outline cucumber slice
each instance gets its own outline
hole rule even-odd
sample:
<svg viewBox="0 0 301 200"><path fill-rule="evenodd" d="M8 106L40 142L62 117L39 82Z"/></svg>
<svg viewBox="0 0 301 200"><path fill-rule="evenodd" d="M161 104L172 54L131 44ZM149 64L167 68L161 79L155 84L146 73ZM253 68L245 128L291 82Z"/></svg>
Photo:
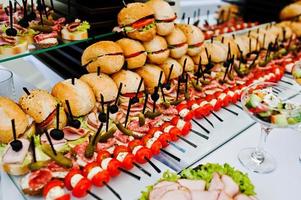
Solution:
<svg viewBox="0 0 301 200"><path fill-rule="evenodd" d="M247 108L255 108L259 105L262 100L261 98L254 94L251 94L249 98L249 99L245 105Z"/></svg>
<svg viewBox="0 0 301 200"><path fill-rule="evenodd" d="M276 114L278 115L274 115L271 117L271 121L272 123L282 127L284 127L288 125L288 121L286 116L282 114Z"/></svg>

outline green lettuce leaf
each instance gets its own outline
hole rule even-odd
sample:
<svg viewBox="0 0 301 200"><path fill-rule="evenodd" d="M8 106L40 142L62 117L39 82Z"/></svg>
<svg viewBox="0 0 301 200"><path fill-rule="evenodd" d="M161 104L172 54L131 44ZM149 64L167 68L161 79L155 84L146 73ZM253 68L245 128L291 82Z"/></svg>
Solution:
<svg viewBox="0 0 301 200"><path fill-rule="evenodd" d="M85 31L89 29L90 29L90 25L89 22L85 21L83 21L77 28L76 30L79 31Z"/></svg>

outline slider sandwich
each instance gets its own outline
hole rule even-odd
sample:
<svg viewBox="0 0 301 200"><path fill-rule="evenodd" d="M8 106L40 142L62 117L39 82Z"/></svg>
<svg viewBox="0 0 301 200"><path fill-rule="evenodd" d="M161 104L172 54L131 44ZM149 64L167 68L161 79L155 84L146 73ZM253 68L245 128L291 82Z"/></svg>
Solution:
<svg viewBox="0 0 301 200"><path fill-rule="evenodd" d="M26 114L23 111L16 103L9 99L5 97L0 97L0 150L2 157L0 160L3 166L4 171L11 175L17 176L26 174L29 171L28 166L32 160L32 155L28 152L29 144L28 140L26 138L35 135L35 125L32 119ZM15 126L16 136L17 140L21 142L21 146L14 143L12 124L12 120L14 120Z"/></svg>
<svg viewBox="0 0 301 200"><path fill-rule="evenodd" d="M169 56L170 51L168 48L167 42L166 41L163 37L159 36L155 36L153 39L147 42L143 42L144 47L147 52L148 59L150 63L157 64L161 64L165 62L165 61Z"/></svg>
<svg viewBox="0 0 301 200"><path fill-rule="evenodd" d="M119 44L123 51L125 59L127 63L127 68L130 69L135 69L141 67L145 64L147 56L147 54L144 47L139 41L131 39L125 38L123 38L115 42L118 44Z"/></svg>
<svg viewBox="0 0 301 200"><path fill-rule="evenodd" d="M177 28L178 27L182 30L185 35L187 39L188 46L188 50L187 54L190 56L195 56L199 54L201 50L201 45L202 45L204 40L204 36L201 30L197 27L193 25L185 24L177 24Z"/></svg>
<svg viewBox="0 0 301 200"><path fill-rule="evenodd" d="M122 30L128 37L142 41L149 41L153 39L156 34L156 28L154 14L155 14L153 9L149 5L142 3L129 3L126 7L122 8L122 9L118 14L117 18L118 24L119 26Z"/></svg>
<svg viewBox="0 0 301 200"><path fill-rule="evenodd" d="M124 57L122 48L116 43L111 41L101 41L96 43L95 43L85 49L81 58L81 62L84 67L91 73L92 72L97 72L97 68L100 67L102 73L109 74L111 74L119 71L122 67L124 63Z"/></svg>
<svg viewBox="0 0 301 200"><path fill-rule="evenodd" d="M174 21L175 21L177 17L174 11L170 5L166 1L162 0L149 0L151 1L147 1L146 4L153 8L154 12L155 22L156 20L157 34L160 35L165 36L170 34L173 31L174 27Z"/></svg>
<svg viewBox="0 0 301 200"><path fill-rule="evenodd" d="M166 40L168 44L168 48L170 49L170 57L177 59L181 58L183 56L187 53L188 48L187 39L185 35L182 30L177 27L175 27L172 32L168 35L166 36Z"/></svg>

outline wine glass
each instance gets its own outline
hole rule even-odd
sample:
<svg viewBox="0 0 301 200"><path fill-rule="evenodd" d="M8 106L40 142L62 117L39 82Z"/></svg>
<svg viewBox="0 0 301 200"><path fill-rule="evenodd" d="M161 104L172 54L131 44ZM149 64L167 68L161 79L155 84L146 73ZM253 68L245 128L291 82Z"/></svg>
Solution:
<svg viewBox="0 0 301 200"><path fill-rule="evenodd" d="M15 90L13 77L13 73L9 70L2 68L0 68L0 96L4 96L9 98L13 100L15 100Z"/></svg>
<svg viewBox="0 0 301 200"><path fill-rule="evenodd" d="M267 137L273 128L297 128L301 123L301 106L293 103L284 98L284 95L293 96L296 92L295 88L281 85L281 86L276 83L266 82L258 82L251 85L247 88L244 91L241 99L244 111L257 122L261 124L261 132L260 141L257 147L253 148L245 148L240 151L238 157L243 166L252 171L258 173L269 173L276 169L276 162L272 155L265 151L264 147L267 139Z"/></svg>

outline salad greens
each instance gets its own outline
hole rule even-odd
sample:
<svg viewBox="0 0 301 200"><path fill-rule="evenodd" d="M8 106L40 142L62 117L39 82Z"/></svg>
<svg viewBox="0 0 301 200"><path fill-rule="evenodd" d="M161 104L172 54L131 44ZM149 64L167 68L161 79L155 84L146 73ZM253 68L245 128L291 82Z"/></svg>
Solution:
<svg viewBox="0 0 301 200"><path fill-rule="evenodd" d="M210 163L203 165L199 165L199 166L193 169L186 169L181 172L179 176L178 174L168 171L164 172L163 177L157 182L168 181L176 182L178 180L182 178L193 180L204 180L206 183L207 190L215 172L219 173L221 175L226 175L230 176L233 180L235 182L238 184L241 193L242 193L249 196L254 195L256 194L254 190L255 188L248 176L247 174L243 173L240 171L235 169L228 164L227 163L223 165L211 163ZM149 195L152 190L153 190L154 186L155 185L149 185L151 186L147 186L145 191L144 192L143 190L141 195L140 200L148 200Z"/></svg>
<svg viewBox="0 0 301 200"><path fill-rule="evenodd" d="M90 29L90 25L89 22L85 21L83 21L77 28L76 30L79 31L85 31L89 29Z"/></svg>

